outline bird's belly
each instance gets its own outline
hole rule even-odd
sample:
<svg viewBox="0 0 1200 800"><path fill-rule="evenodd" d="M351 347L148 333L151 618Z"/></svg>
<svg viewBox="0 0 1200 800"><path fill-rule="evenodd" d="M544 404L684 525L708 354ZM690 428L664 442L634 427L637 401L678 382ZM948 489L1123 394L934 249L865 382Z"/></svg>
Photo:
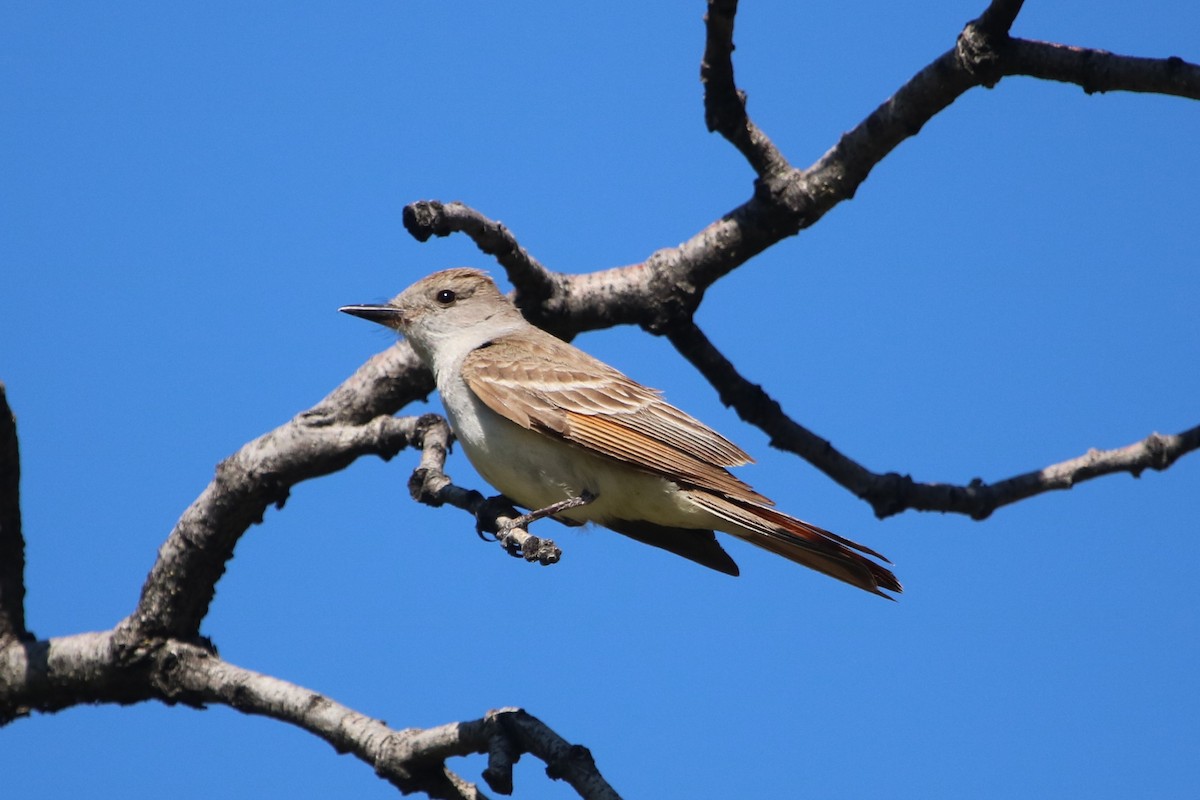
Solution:
<svg viewBox="0 0 1200 800"><path fill-rule="evenodd" d="M677 494L675 483L656 475L590 452L545 434L528 430L482 406L474 420L456 425L456 434L467 456L481 476L504 495L525 508L538 509L588 492L595 497L594 501L559 515L576 521L603 523L608 520L642 520L671 527L706 527L707 515Z"/></svg>

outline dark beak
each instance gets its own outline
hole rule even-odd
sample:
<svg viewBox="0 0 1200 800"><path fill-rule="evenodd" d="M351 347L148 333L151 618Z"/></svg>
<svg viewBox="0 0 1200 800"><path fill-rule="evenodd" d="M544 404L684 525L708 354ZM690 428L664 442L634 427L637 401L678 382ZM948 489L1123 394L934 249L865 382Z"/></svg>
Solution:
<svg viewBox="0 0 1200 800"><path fill-rule="evenodd" d="M393 328L397 328L403 321L403 316L400 309L387 305L350 305L341 307L339 311Z"/></svg>

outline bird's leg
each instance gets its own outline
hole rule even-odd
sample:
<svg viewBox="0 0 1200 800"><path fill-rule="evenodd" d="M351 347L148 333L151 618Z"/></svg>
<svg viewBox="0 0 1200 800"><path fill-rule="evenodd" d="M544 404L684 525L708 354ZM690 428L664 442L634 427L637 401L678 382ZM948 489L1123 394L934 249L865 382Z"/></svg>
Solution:
<svg viewBox="0 0 1200 800"><path fill-rule="evenodd" d="M557 502L543 508L534 510L508 521L501 526L501 533L516 528L524 528L533 522L549 516L553 516L565 511L587 505L593 502L597 496L585 490L580 495Z"/></svg>

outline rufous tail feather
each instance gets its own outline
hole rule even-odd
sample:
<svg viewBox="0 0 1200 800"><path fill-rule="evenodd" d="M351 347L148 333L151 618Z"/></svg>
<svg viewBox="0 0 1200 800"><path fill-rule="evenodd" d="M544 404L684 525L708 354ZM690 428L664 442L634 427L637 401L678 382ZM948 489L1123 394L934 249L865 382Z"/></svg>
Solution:
<svg viewBox="0 0 1200 800"><path fill-rule="evenodd" d="M893 599L879 590L902 592L901 584L890 570L858 553L864 553L884 561L888 560L869 548L766 506L693 490L688 492L689 498L698 505L731 525L717 528L757 546L874 594Z"/></svg>

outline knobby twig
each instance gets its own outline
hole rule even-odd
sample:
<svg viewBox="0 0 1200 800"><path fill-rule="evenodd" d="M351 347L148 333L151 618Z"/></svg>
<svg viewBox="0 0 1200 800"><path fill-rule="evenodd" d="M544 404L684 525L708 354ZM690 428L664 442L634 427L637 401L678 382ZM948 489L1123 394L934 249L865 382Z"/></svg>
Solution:
<svg viewBox="0 0 1200 800"><path fill-rule="evenodd" d="M519 277L519 305L537 306L559 291L560 276L547 270L522 247L511 233L502 223L490 220L462 203L430 201L406 205L403 214L403 224L412 236L423 243L432 236L444 237L456 232L466 233L484 253L495 257L511 276Z"/></svg>
<svg viewBox="0 0 1200 800"><path fill-rule="evenodd" d="M1005 75L1025 76L1079 85L1087 94L1120 91L1166 94L1195 100L1200 99L1200 66L1174 56L1163 59L1133 57L1096 50L1038 41L1015 39L1008 46L1003 68Z"/></svg>

